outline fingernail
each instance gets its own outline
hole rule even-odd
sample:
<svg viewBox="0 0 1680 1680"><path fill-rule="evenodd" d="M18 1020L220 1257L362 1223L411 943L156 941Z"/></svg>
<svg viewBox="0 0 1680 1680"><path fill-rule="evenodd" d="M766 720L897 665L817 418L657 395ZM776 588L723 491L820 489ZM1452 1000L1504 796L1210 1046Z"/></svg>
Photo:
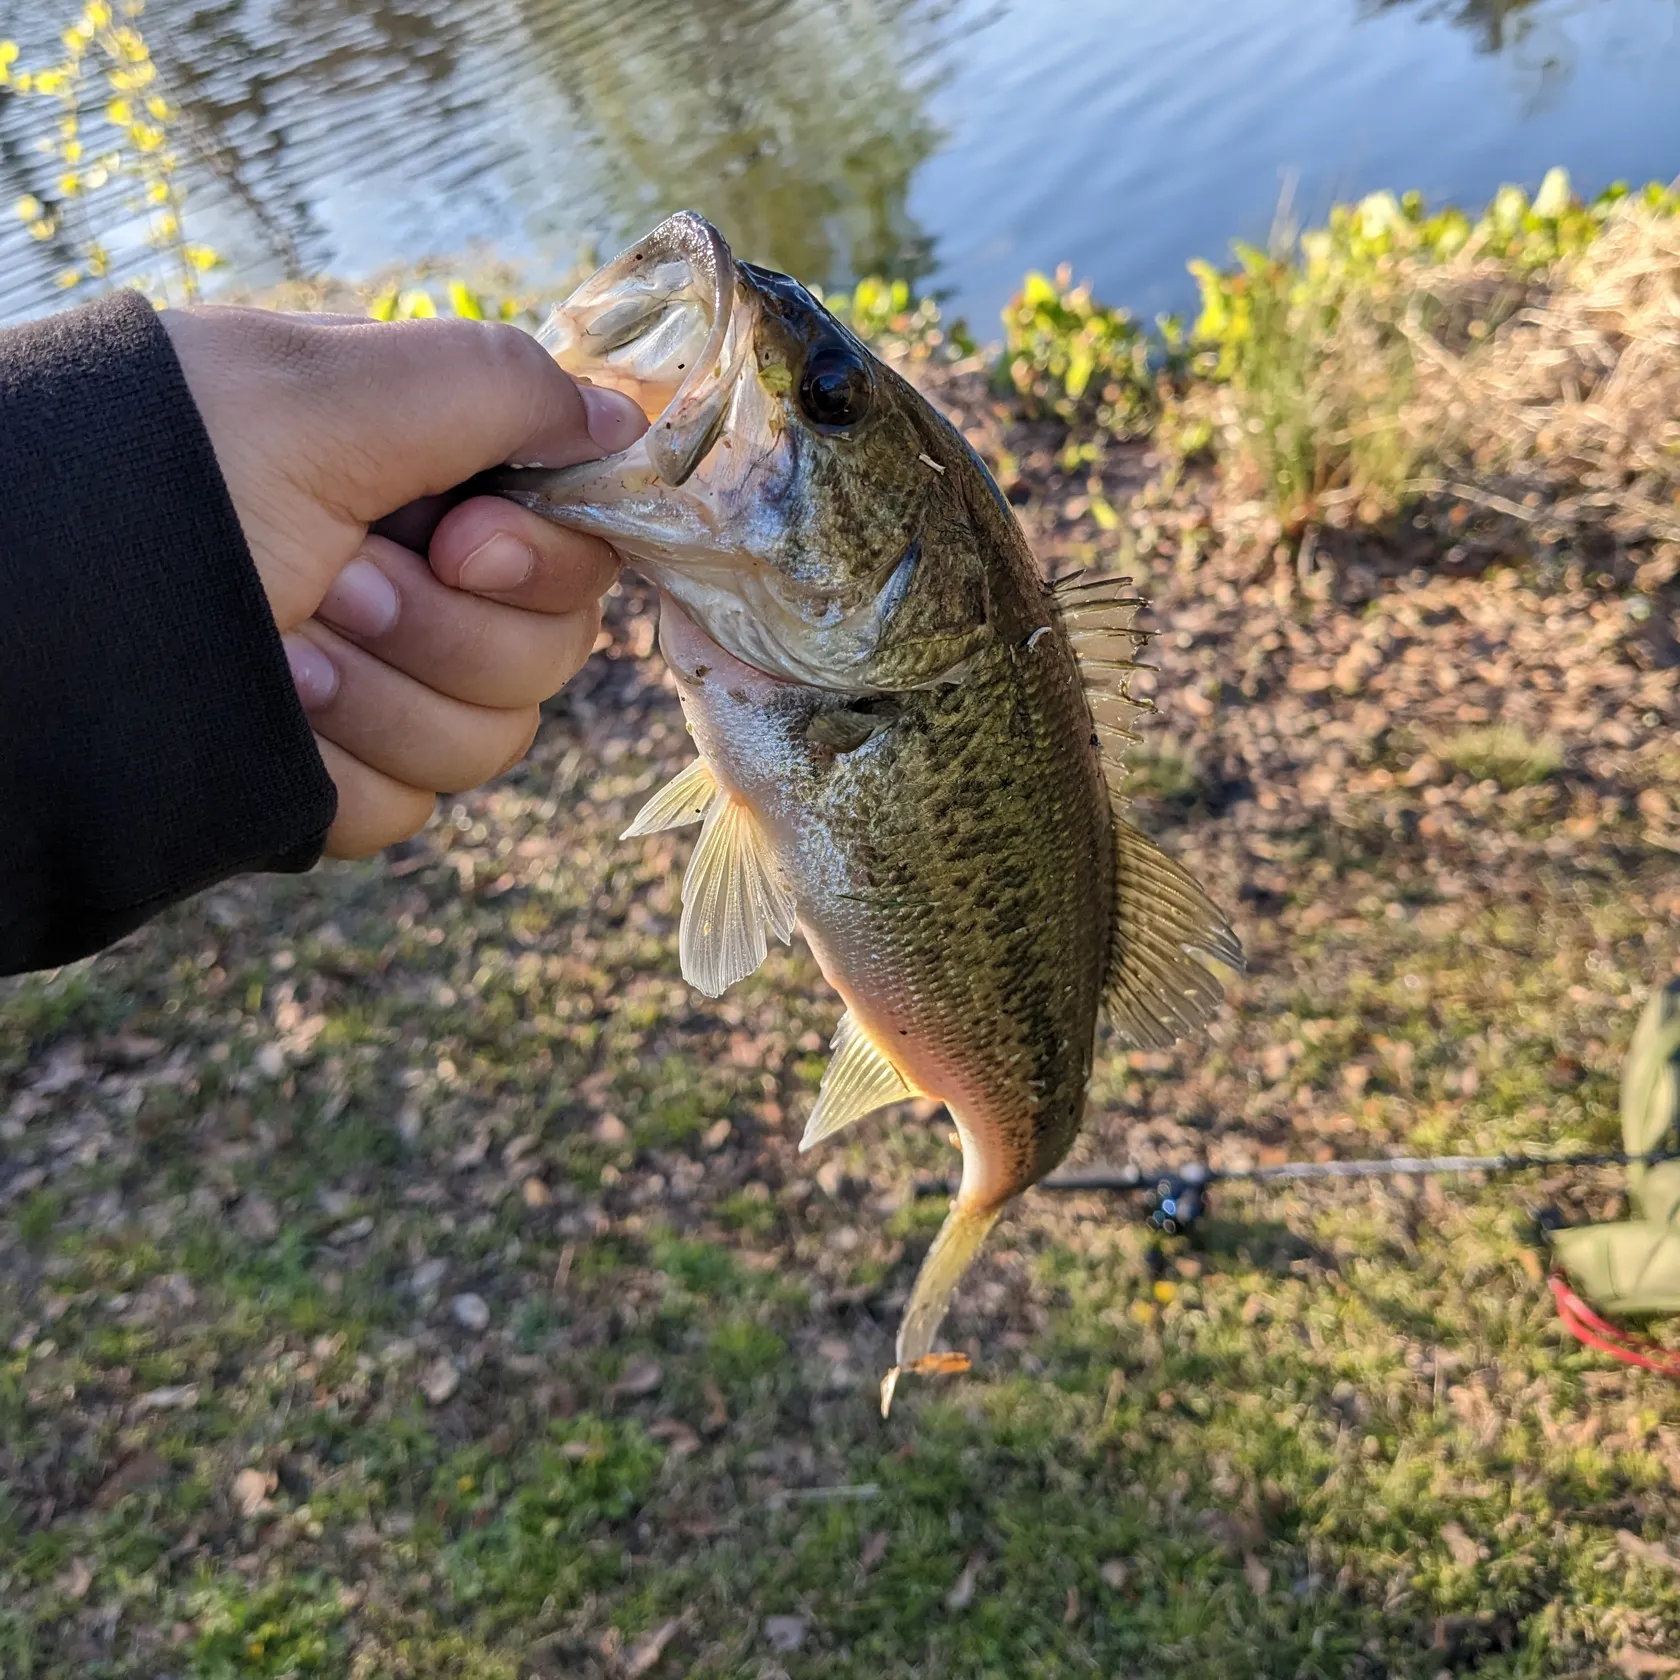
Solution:
<svg viewBox="0 0 1680 1680"><path fill-rule="evenodd" d="M498 533L472 552L463 563L460 576L461 587L479 593L502 593L513 590L526 581L534 568L535 558L533 551L522 542L506 533Z"/></svg>
<svg viewBox="0 0 1680 1680"><path fill-rule="evenodd" d="M351 635L370 638L382 635L395 624L400 606L399 596L394 586L378 566L364 557L349 562L327 592L316 615Z"/></svg>
<svg viewBox="0 0 1680 1680"><path fill-rule="evenodd" d="M283 645L298 696L306 710L318 708L331 700L338 686L338 673L331 659L313 643L300 635L283 636Z"/></svg>
<svg viewBox="0 0 1680 1680"><path fill-rule="evenodd" d="M646 430L646 418L639 406L628 396L608 388L585 384L579 387L585 411L587 429L594 442L607 453L615 453L629 446Z"/></svg>

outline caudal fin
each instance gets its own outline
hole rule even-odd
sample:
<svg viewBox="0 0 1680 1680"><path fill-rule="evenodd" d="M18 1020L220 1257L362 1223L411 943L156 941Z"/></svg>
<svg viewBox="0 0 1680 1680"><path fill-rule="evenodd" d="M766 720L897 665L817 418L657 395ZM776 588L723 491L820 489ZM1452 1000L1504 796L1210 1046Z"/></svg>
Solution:
<svg viewBox="0 0 1680 1680"><path fill-rule="evenodd" d="M998 1218L1001 1208L978 1209L964 1206L960 1200L953 1204L920 1270L898 1334L895 1365L881 1381L881 1407L883 1418L889 1414L898 1378L903 1371L914 1368L931 1353L934 1340L958 1286Z"/></svg>

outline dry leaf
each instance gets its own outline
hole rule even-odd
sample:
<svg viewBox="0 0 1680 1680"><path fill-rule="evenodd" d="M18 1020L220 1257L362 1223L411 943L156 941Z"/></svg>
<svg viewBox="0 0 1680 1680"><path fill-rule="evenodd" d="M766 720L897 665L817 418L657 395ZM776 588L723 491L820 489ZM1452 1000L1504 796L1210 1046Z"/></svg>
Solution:
<svg viewBox="0 0 1680 1680"><path fill-rule="evenodd" d="M196 1407L199 1396L199 1387L196 1383L158 1388L143 1394L137 1401L137 1409L142 1412L162 1410L187 1410Z"/></svg>
<svg viewBox="0 0 1680 1680"><path fill-rule="evenodd" d="M624 1672L632 1678L644 1675L658 1663L668 1643L683 1627L685 1618L680 1616L671 1619L638 1637L626 1652L623 1663Z"/></svg>
<svg viewBox="0 0 1680 1680"><path fill-rule="evenodd" d="M1481 1561L1482 1555L1480 1546L1468 1536L1464 1529L1456 1522L1448 1522L1442 1529L1442 1538L1456 1563L1463 1568L1472 1568Z"/></svg>
<svg viewBox="0 0 1680 1680"><path fill-rule="evenodd" d="M767 1616L764 1626L765 1635L772 1648L782 1654L798 1650L803 1644L809 1624L806 1618L795 1615Z"/></svg>
<svg viewBox="0 0 1680 1680"><path fill-rule="evenodd" d="M701 1442L699 1435L687 1424L675 1419L661 1419L649 1426L647 1433L653 1439L666 1442L672 1455L679 1460L688 1456L699 1449Z"/></svg>
<svg viewBox="0 0 1680 1680"><path fill-rule="evenodd" d="M440 1405L448 1401L460 1386L461 1374L450 1359L440 1356L430 1364L421 1376L420 1387L430 1403Z"/></svg>
<svg viewBox="0 0 1680 1680"><path fill-rule="evenodd" d="M248 1467L240 1471L233 1479L231 1492L234 1503L241 1514L248 1517L273 1508L269 1496L276 1488L278 1478L274 1472Z"/></svg>
<svg viewBox="0 0 1680 1680"><path fill-rule="evenodd" d="M167 1462L154 1451L146 1450L117 1468L95 1494L93 1503L96 1509L108 1510L129 1493L162 1480L169 1474Z"/></svg>
<svg viewBox="0 0 1680 1680"><path fill-rule="evenodd" d="M1271 1571L1251 1552L1244 1555L1243 1570L1245 1579L1252 1594L1257 1598L1263 1598L1269 1593L1271 1584Z"/></svg>
<svg viewBox="0 0 1680 1680"><path fill-rule="evenodd" d="M615 1397L635 1398L647 1395L659 1387L663 1376L661 1364L649 1358L644 1357L631 1360L619 1377L607 1391Z"/></svg>
<svg viewBox="0 0 1680 1680"><path fill-rule="evenodd" d="M1611 1659L1616 1668L1631 1680L1640 1680L1649 1676L1665 1676L1680 1673L1680 1659L1637 1647L1624 1646L1612 1654Z"/></svg>
<svg viewBox="0 0 1680 1680"><path fill-rule="evenodd" d="M1619 1549L1627 1556L1652 1565L1680 1573L1680 1558L1663 1546L1649 1542L1627 1530L1617 1530L1615 1538Z"/></svg>
<svg viewBox="0 0 1680 1680"><path fill-rule="evenodd" d="M78 1602L86 1598L94 1577L92 1566L84 1558L76 1557L71 1559L54 1581L54 1587L60 1593Z"/></svg>
<svg viewBox="0 0 1680 1680"><path fill-rule="evenodd" d="M958 1579L946 1596L945 1602L948 1608L954 1611L964 1610L971 1602L974 1595L977 1572L984 1559L977 1554L970 1557Z"/></svg>
<svg viewBox="0 0 1680 1680"><path fill-rule="evenodd" d="M906 1373L918 1375L950 1375L968 1372L971 1368L971 1361L968 1355L952 1351L938 1351L926 1355L903 1368Z"/></svg>
<svg viewBox="0 0 1680 1680"><path fill-rule="evenodd" d="M491 1316L489 1306L480 1295L470 1292L465 1292L453 1297L450 1308L451 1316L458 1325L472 1333L480 1333L488 1328Z"/></svg>
<svg viewBox="0 0 1680 1680"><path fill-rule="evenodd" d="M859 1563L860 1570L867 1572L880 1562L886 1551L889 1541L889 1533L885 1530L872 1531L866 1538L860 1554Z"/></svg>
<svg viewBox="0 0 1680 1680"><path fill-rule="evenodd" d="M701 1425L703 1432L710 1434L719 1432L728 1424L729 1414L723 1395L715 1380L709 1374L701 1377L701 1391L708 1404L708 1412Z"/></svg>

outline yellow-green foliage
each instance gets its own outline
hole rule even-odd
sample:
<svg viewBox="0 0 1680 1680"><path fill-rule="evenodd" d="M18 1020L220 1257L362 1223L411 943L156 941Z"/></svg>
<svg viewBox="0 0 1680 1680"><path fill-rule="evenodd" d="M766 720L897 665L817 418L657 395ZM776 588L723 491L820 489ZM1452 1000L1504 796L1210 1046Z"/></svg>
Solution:
<svg viewBox="0 0 1680 1680"><path fill-rule="evenodd" d="M1201 311L1192 331L1193 373L1228 390L1226 453L1254 467L1286 529L1297 529L1345 504L1369 519L1396 512L1432 441L1425 428L1405 424L1405 410L1431 338L1485 340L1524 303L1528 282L1588 252L1628 199L1663 217L1680 210L1680 192L1652 182L1636 196L1620 183L1585 205L1573 195L1566 171L1553 168L1532 200L1517 186L1505 186L1475 221L1456 207L1430 213L1420 195L1380 192L1333 210L1327 222L1278 255L1239 242L1228 270L1199 259L1190 265L1201 292Z"/></svg>
<svg viewBox="0 0 1680 1680"><path fill-rule="evenodd" d="M444 285L443 294L450 314L458 318L477 320L515 320L527 312L521 304L509 296L492 296L470 287L460 280L451 280ZM390 288L376 294L369 305L369 314L374 320L385 321L437 318L441 312L430 288L423 285Z"/></svg>
<svg viewBox="0 0 1680 1680"><path fill-rule="evenodd" d="M929 295L913 295L908 283L901 279L890 280L877 276L860 279L851 290L822 295L826 307L860 337L886 351L896 351L915 359L947 351L960 355L972 354L976 347L962 320L947 321L936 298Z"/></svg>
<svg viewBox="0 0 1680 1680"><path fill-rule="evenodd" d="M1507 791L1535 785L1555 774L1564 763L1561 745L1553 736L1535 738L1515 724L1468 727L1433 745L1435 755L1477 781L1491 780Z"/></svg>
<svg viewBox="0 0 1680 1680"><path fill-rule="evenodd" d="M103 0L90 0L61 37L65 55L57 64L33 69L21 66L17 44L0 39L0 86L21 97L51 100L59 109L53 132L39 143L55 173L51 187L19 198L13 208L37 241L62 240L77 254L56 278L64 290L108 282L113 257L100 232L127 217L142 221L146 242L168 260L170 273L134 281L161 301L195 299L201 275L220 261L213 249L187 239L183 226L184 192L179 177L179 158L171 143L180 115L160 87L156 66L136 22L144 0L129 0L115 8Z"/></svg>
<svg viewBox="0 0 1680 1680"><path fill-rule="evenodd" d="M1052 279L1034 270L1002 313L1006 334L999 375L1021 397L1029 413L1094 423L1123 437L1146 429L1156 409L1155 344L1128 312L1097 303L1088 283L1072 286L1070 269L1065 264Z"/></svg>

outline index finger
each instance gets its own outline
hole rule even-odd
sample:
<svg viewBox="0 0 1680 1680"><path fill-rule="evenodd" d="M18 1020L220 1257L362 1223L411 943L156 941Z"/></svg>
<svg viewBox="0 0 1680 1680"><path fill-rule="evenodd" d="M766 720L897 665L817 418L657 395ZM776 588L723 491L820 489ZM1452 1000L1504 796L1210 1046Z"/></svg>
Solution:
<svg viewBox="0 0 1680 1680"><path fill-rule="evenodd" d="M595 602L616 579L619 563L616 552L602 539L552 523L501 497L473 497L450 510L436 527L426 554L433 573L445 584L515 606L546 613L573 613Z"/></svg>

